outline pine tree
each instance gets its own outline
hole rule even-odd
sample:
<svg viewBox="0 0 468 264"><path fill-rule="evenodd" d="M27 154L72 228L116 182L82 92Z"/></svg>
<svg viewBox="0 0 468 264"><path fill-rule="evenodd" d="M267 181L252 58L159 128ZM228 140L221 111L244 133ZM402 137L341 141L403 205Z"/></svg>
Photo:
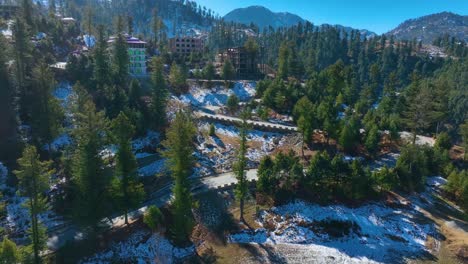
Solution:
<svg viewBox="0 0 468 264"><path fill-rule="evenodd" d="M13 264L20 263L21 258L20 253L18 249L16 244L5 236L4 236L3 240L0 245L0 264Z"/></svg>
<svg viewBox="0 0 468 264"><path fill-rule="evenodd" d="M96 47L93 54L94 56L94 67L93 78L96 84L96 96L97 104L100 108L104 106L105 96L105 86L111 84L111 69L110 69L107 40L105 36L105 29L103 25L99 25L97 31L97 40Z"/></svg>
<svg viewBox="0 0 468 264"><path fill-rule="evenodd" d="M20 169L14 172L18 178L21 192L29 197L27 204L30 214L31 219L30 238L32 245L32 250L34 257L34 263L41 263L40 251L46 248L46 241L47 237L44 228L39 221L38 214L45 211L47 208L47 201L43 194L49 187L49 181L53 172L50 168L51 166L51 162L41 162L35 146L26 146L20 159L18 159L19 168Z"/></svg>
<svg viewBox="0 0 468 264"><path fill-rule="evenodd" d="M113 58L112 58L114 73L114 78L116 85L122 88L126 85L128 78L129 70L129 66L130 60L127 48L127 43L126 38L124 34L124 30L123 19L120 15L117 22L117 36L113 48Z"/></svg>
<svg viewBox="0 0 468 264"><path fill-rule="evenodd" d="M171 85L173 89L177 94L181 94L185 92L187 88L186 79L186 77L182 70L182 68L174 62L171 66L169 77L169 82Z"/></svg>
<svg viewBox="0 0 468 264"><path fill-rule="evenodd" d="M464 159L465 161L468 160L468 120L466 120L464 124L460 125L459 131L463 141L464 151Z"/></svg>
<svg viewBox="0 0 468 264"><path fill-rule="evenodd" d="M239 106L239 98L234 94L233 94L228 97L228 98L226 106L228 110L230 113L234 113L238 110Z"/></svg>
<svg viewBox="0 0 468 264"><path fill-rule="evenodd" d="M183 244L187 241L193 227L194 221L192 211L192 199L189 178L193 167L194 159L193 155L194 147L194 138L196 129L189 114L185 112L179 111L176 115L175 119L165 134L167 138L162 144L166 149L163 154L168 160L168 165L174 179L172 210L174 221L171 229L174 239L177 244Z"/></svg>
<svg viewBox="0 0 468 264"><path fill-rule="evenodd" d="M131 109L140 109L140 108L142 105L141 99L142 95L142 90L141 85L138 79L132 79L129 86L130 87L129 90L128 97L129 105Z"/></svg>
<svg viewBox="0 0 468 264"><path fill-rule="evenodd" d="M313 117L315 113L315 108L311 101L305 96L299 100L294 107L293 114L297 121L298 128L302 135L303 138L302 155L304 159L304 143L308 144L312 141L312 137L314 129L316 125Z"/></svg>
<svg viewBox="0 0 468 264"><path fill-rule="evenodd" d="M165 126L167 121L166 114L166 108L168 93L164 76L164 66L161 58L152 58L152 66L153 70L151 74L152 88L151 94L152 98L150 109L152 123L155 129L162 130Z"/></svg>
<svg viewBox="0 0 468 264"><path fill-rule="evenodd" d="M16 152L15 150L18 139L16 131L17 125L16 110L15 90L9 77L9 73L6 65L9 46L4 37L0 33L0 46L5 48L0 49L0 124L4 124L0 128L0 147L3 151L0 155L0 160L5 160L9 157L16 157Z"/></svg>
<svg viewBox="0 0 468 264"><path fill-rule="evenodd" d="M145 213L143 219L143 221L153 232L157 230L161 223L163 219L163 216L159 208L153 205L148 208L148 209Z"/></svg>
<svg viewBox="0 0 468 264"><path fill-rule="evenodd" d="M248 183L245 170L246 170L247 162L246 153L247 155L247 133L248 125L247 120L250 114L249 110L246 110L241 114L242 122L240 125L240 145L238 150L236 162L233 166L236 175L237 183L235 190L235 195L240 204L240 221L244 222L244 203L246 198L248 194Z"/></svg>
<svg viewBox="0 0 468 264"><path fill-rule="evenodd" d="M346 120L342 130L341 129L340 135L339 142L341 146L344 150L345 152L349 152L353 151L355 146L356 146L359 141L359 130L358 123L355 117L352 117L348 120Z"/></svg>
<svg viewBox="0 0 468 264"><path fill-rule="evenodd" d="M215 68L213 64L214 63L208 62L204 68L203 71L203 75L205 79L209 82L210 82L214 79L215 75Z"/></svg>
<svg viewBox="0 0 468 264"><path fill-rule="evenodd" d="M73 159L72 177L75 188L75 196L73 214L75 218L80 224L92 226L96 231L99 221L108 213L108 192L109 180L105 173L102 159L100 153L104 145L104 138L106 135L106 120L103 112L97 112L95 106L87 94L83 91L79 91L80 95L75 103L75 127L73 134L76 144L77 144Z"/></svg>
<svg viewBox="0 0 468 264"><path fill-rule="evenodd" d="M132 209L136 208L142 201L145 195L144 189L142 184L138 182L138 171L137 173L138 166L137 161L132 151L131 139L135 131L135 129L125 114L121 112L116 119L112 120L112 130L113 138L118 147L118 150L116 156L116 166L112 183L112 195L113 201L118 209L124 213L125 217L125 224L128 224L128 212Z"/></svg>
<svg viewBox="0 0 468 264"><path fill-rule="evenodd" d="M52 95L53 90L55 87L55 79L53 74L49 68L45 63L42 63L33 70L33 88L31 98L34 98L31 104L31 124L33 137L34 141L40 144L48 144L49 150L51 152L50 144L56 136L57 137L61 128L61 123L64 117L63 111L57 98Z"/></svg>
<svg viewBox="0 0 468 264"><path fill-rule="evenodd" d="M366 136L365 142L364 144L367 150L372 156L376 154L374 153L377 151L380 138L380 137L377 125L374 124L368 132Z"/></svg>
<svg viewBox="0 0 468 264"><path fill-rule="evenodd" d="M29 76L30 78L32 59L32 45L30 41L30 35L28 26L25 22L21 17L17 16L13 27L13 38L15 43L14 47L15 69L14 76L15 74L15 84L17 87L18 93L20 97L20 107L23 112L27 108L28 104L26 99L28 94L27 91Z"/></svg>
<svg viewBox="0 0 468 264"><path fill-rule="evenodd" d="M26 22L30 28L34 28L35 26L34 22L33 9L33 5L31 1L32 0L22 0L21 5L21 13L22 17Z"/></svg>
<svg viewBox="0 0 468 264"><path fill-rule="evenodd" d="M430 91L427 87L422 88L417 84L413 84L417 87L413 90L408 88L409 97L408 104L403 114L403 120L410 130L413 135L412 143L415 144L417 136L417 134L422 132L429 127L432 121L433 115L433 98Z"/></svg>
<svg viewBox="0 0 468 264"><path fill-rule="evenodd" d="M282 79L286 79L289 75L289 62L290 52L288 44L285 42L283 42L280 47L279 51L278 64L278 77Z"/></svg>
<svg viewBox="0 0 468 264"><path fill-rule="evenodd" d="M222 76L227 86L228 82L234 78L235 71L234 73L234 68L230 60L229 59L224 62L222 70Z"/></svg>

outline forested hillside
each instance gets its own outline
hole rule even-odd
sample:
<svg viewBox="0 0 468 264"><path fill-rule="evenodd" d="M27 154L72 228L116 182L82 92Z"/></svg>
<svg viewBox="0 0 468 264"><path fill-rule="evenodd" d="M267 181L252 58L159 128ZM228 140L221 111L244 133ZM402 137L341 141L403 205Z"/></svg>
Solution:
<svg viewBox="0 0 468 264"><path fill-rule="evenodd" d="M391 35L374 35L346 27L323 25L318 27L307 21L296 25L263 28L224 21L211 11L191 1L59 0L38 4L30 0L23 0L15 15L0 22L0 197L0 263L217 263L269 263L284 262L403 263L409 260L456 263L467 261L468 156L468 47L463 39L441 34L429 46L416 38L401 39ZM135 75L131 67L142 67L145 71Z"/></svg>

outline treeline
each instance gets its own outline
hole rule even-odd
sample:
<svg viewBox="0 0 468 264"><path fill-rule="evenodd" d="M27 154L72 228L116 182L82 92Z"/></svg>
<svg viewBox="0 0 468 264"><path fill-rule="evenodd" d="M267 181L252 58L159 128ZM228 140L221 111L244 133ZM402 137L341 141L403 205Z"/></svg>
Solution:
<svg viewBox="0 0 468 264"><path fill-rule="evenodd" d="M410 144L402 148L401 153L394 168L385 166L373 171L362 161L357 159L347 160L343 155L338 153L330 154L326 151L318 152L305 167L299 158L292 152L286 154L280 153L274 157L267 156L260 163L258 174L257 191L261 194L258 201L265 202L283 203L299 198L316 202L327 202L336 201L354 204L378 197L379 193L394 190L399 190L408 192L421 191L425 189L426 178L430 176L444 174L453 170L448 154L448 150L443 148L439 143L435 148Z"/></svg>
<svg viewBox="0 0 468 264"><path fill-rule="evenodd" d="M467 44L465 41L457 39L456 37L451 36L447 34L442 35L444 36L440 36L435 39L434 38L433 45L446 49L444 50L450 55L461 58L468 56L468 49Z"/></svg>
<svg viewBox="0 0 468 264"><path fill-rule="evenodd" d="M212 10L198 4L195 1L181 0L174 1L170 0L161 0L151 1L135 0L125 1L121 0L105 1L91 0L93 1L71 0L62 0L63 7L63 11L67 16L71 16L83 22L83 26L85 30L88 22L105 25L109 27L114 23L113 18L120 16L125 16L130 24L135 29L134 33L143 35L148 38L160 32L152 32L148 25L153 21L155 16L157 16L171 24L173 31L169 32L166 24L162 29L173 35L178 34L177 28L186 23L201 26L209 26L218 17Z"/></svg>

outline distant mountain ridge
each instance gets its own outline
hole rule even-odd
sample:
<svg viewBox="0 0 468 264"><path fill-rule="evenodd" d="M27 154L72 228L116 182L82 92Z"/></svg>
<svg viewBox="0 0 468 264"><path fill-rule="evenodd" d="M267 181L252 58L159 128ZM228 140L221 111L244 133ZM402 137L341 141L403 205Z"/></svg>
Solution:
<svg viewBox="0 0 468 264"><path fill-rule="evenodd" d="M305 22L305 20L297 15L286 12L275 13L268 9L262 6L252 6L248 7L235 9L224 16L224 20L230 22L235 22L244 24L248 25L252 23L256 24L261 30L265 27L271 26L275 28L284 27L288 27L296 25L300 22Z"/></svg>
<svg viewBox="0 0 468 264"><path fill-rule="evenodd" d="M307 20L302 18L299 16L291 13L285 12L273 12L267 8L262 6L249 6L251 7L241 8L235 9L227 14L223 17L225 21L232 22L240 23L248 25L252 23L257 25L261 29L271 26L275 29L281 27L290 27L298 24L307 22ZM360 30L360 32L363 37L372 37L377 35L375 33L365 29ZM349 33L353 28L345 26L339 25L334 25L324 24L320 26L333 26L343 30Z"/></svg>
<svg viewBox="0 0 468 264"><path fill-rule="evenodd" d="M444 34L448 34L464 41L468 41L468 16L464 16L449 12L442 12L404 21L404 22L394 29L388 32L388 34L393 35L398 39L411 40L415 38L424 43L432 43L434 39Z"/></svg>

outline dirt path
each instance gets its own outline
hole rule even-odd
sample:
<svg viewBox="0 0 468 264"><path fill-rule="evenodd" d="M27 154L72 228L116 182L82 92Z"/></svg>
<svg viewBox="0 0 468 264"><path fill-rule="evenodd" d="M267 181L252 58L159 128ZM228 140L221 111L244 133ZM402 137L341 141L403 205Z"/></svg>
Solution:
<svg viewBox="0 0 468 264"><path fill-rule="evenodd" d="M468 224L466 220L467 215L453 204L439 196L441 192L440 186L428 186L429 191L428 191L409 200L419 207L418 210L430 219L436 223L442 236L439 243L435 243L432 241L427 241L429 247L437 259L433 261L415 261L410 263L468 263Z"/></svg>

